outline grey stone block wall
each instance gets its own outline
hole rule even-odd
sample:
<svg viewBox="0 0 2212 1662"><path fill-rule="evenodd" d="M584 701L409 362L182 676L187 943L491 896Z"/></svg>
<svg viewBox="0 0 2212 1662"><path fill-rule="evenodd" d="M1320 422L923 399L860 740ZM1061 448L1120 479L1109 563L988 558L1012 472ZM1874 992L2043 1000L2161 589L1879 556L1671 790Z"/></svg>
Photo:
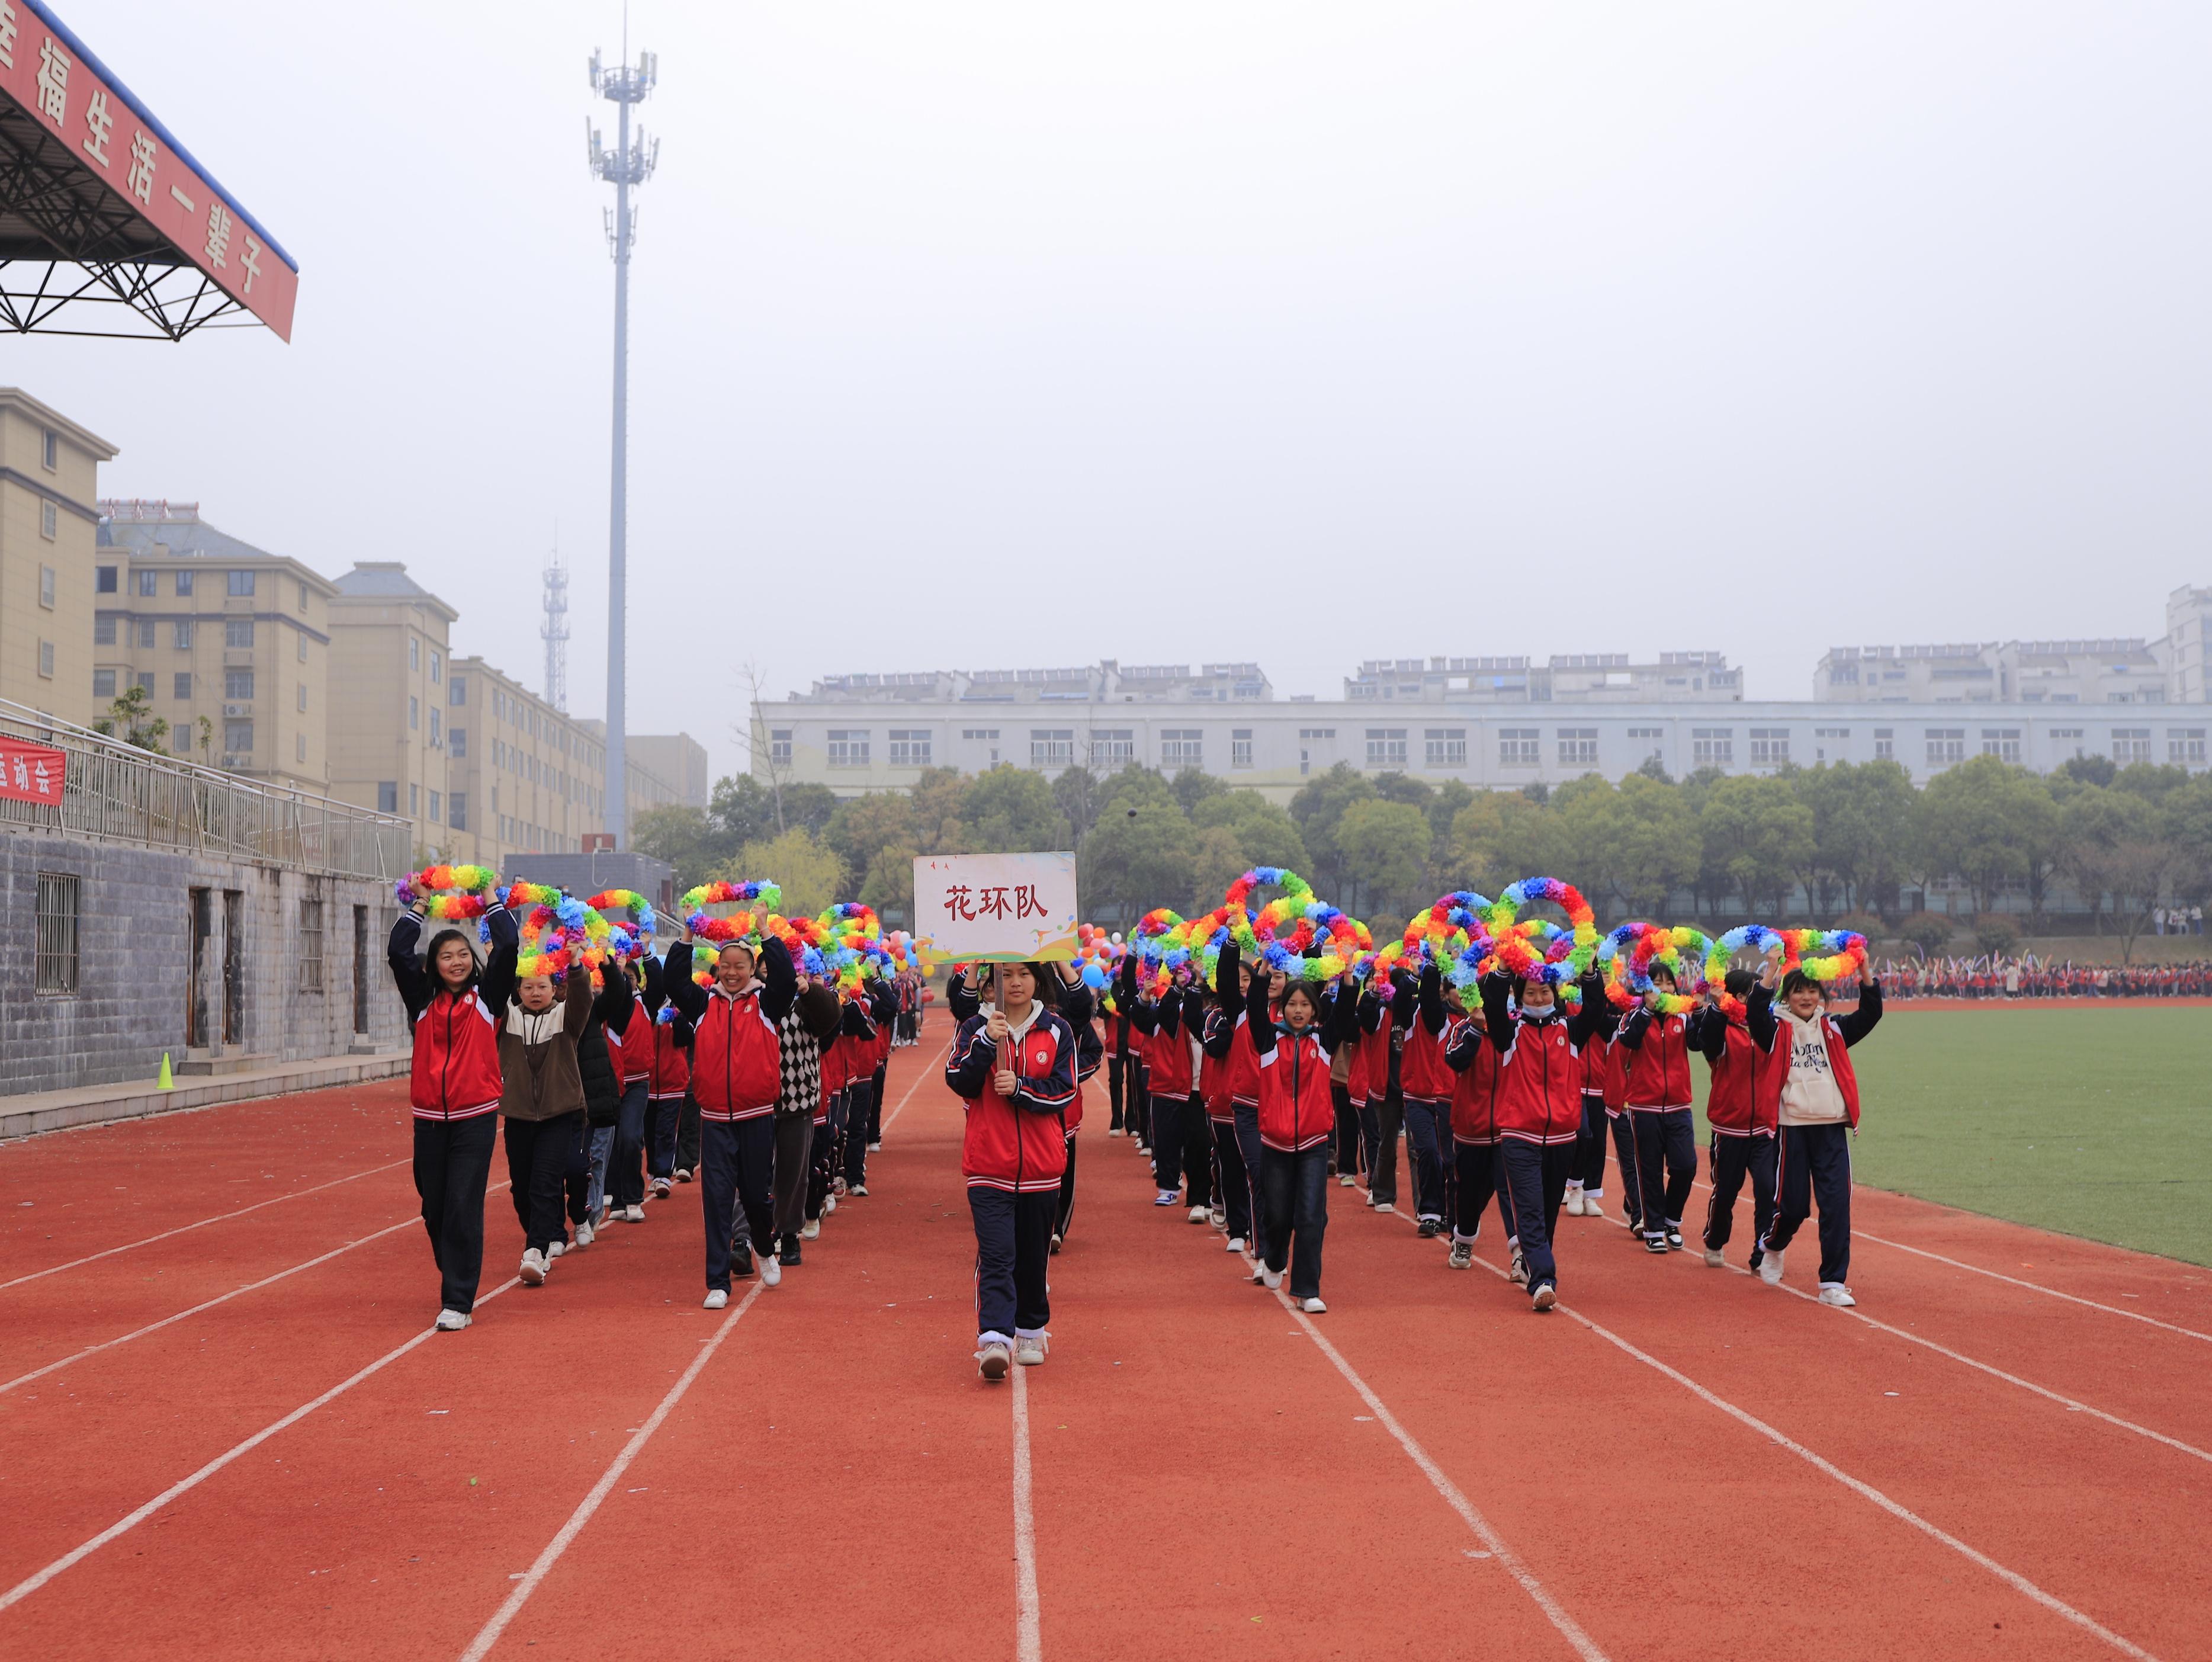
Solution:
<svg viewBox="0 0 2212 1662"><path fill-rule="evenodd" d="M278 868L69 838L0 834L0 1095L153 1078L165 1050L175 1063L185 1061L191 939L190 891L210 888L220 934L224 891L239 892L243 936L239 989L243 1020L240 1042L222 1046L224 1053L289 1062L346 1053L355 1043L353 908L366 907L368 1042L386 1050L405 1044L404 1013L384 964L384 942L396 912L389 887ZM69 873L80 879L79 987L73 995L35 991L36 881L42 872ZM303 990L300 932L301 903L313 893L325 903L323 991ZM219 942L209 993L211 1037L222 1038Z"/></svg>

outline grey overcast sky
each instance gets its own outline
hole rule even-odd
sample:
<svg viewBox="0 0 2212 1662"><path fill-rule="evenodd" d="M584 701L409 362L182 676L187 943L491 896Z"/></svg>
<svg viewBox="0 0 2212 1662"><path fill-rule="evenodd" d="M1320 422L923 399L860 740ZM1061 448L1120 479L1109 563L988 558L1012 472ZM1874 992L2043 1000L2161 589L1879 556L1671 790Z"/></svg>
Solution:
<svg viewBox="0 0 2212 1662"><path fill-rule="evenodd" d="M1256 657L1282 691L1330 694L1362 656L1718 648L1747 667L1748 696L1802 697L1829 643L2158 632L2170 588L2208 580L2211 5L2178 3L639 3L630 40L659 53L661 83L644 117L665 145L644 201L633 300L631 727L690 729L734 767L739 661L757 658L775 694L840 671ZM537 685L538 572L556 533L574 573L571 709L603 710L611 271L583 148L590 51L619 49L617 3L58 0L61 14L291 251L304 273L294 344L250 331L163 345L10 338L6 374L118 444L109 492L199 499L214 524L335 575L358 559L398 557L462 612L454 639Z"/></svg>

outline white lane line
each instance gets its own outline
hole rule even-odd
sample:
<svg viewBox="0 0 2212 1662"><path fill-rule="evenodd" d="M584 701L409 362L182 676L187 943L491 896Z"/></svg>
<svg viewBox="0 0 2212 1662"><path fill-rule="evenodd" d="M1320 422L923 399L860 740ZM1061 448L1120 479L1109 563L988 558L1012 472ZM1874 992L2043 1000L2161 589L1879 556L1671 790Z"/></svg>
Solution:
<svg viewBox="0 0 2212 1662"><path fill-rule="evenodd" d="M0 1611L15 1605L96 1550L125 1534L238 1458L424 1343L438 1330L428 1327L337 1385L276 1421L198 1469L76 1548L0 1595ZM520 1284L518 1278L507 1282L477 1298L475 1308Z"/></svg>
<svg viewBox="0 0 2212 1662"><path fill-rule="evenodd" d="M266 1208L410 1164L412 1156L304 1189L295 1190L225 1214L216 1215L65 1263L0 1282L2 1291L234 1218Z"/></svg>
<svg viewBox="0 0 2212 1662"><path fill-rule="evenodd" d="M2026 1577L2001 1564L1809 1449L1562 1302L1553 1307L1593 1333L1686 1389L1705 1402L1791 1452L1887 1513L1950 1548L2027 1598L2140 1662L2159 1662L2154 1655L2041 1588ZM1503 1281L1509 1272L1479 1258L1476 1263ZM1407 1215L1393 1207L1392 1215L1404 1219Z"/></svg>
<svg viewBox="0 0 2212 1662"><path fill-rule="evenodd" d="M1982 1275L2025 1289L2134 1321L2201 1342L2212 1342L2212 1335L2154 1318L2142 1313L2105 1304L1869 1233L1854 1223L1852 1237ZM1752 1196L1740 1194L1736 1204L1739 1208L1752 1204ZM1711 1184L1699 1178L1693 1186L1711 1193Z"/></svg>
<svg viewBox="0 0 2212 1662"><path fill-rule="evenodd" d="M90 1356L159 1330L201 1312L315 1267L389 1234L421 1226L420 1218L410 1218L258 1281L243 1286L109 1341L96 1344L0 1385L0 1395ZM503 1181L486 1190L489 1196L509 1186Z"/></svg>
<svg viewBox="0 0 2212 1662"><path fill-rule="evenodd" d="M703 1345L693 1361L525 1574L501 1605L462 1653L462 1662L477 1662L490 1651L517 1614L588 1522L675 1406L686 1393L724 1340L758 1298L766 1283L757 1280Z"/></svg>
<svg viewBox="0 0 2212 1662"><path fill-rule="evenodd" d="M1025 1368L1017 1364L1014 1367L1012 1394L1013 1438L1012 1490L1014 1535L1017 1565L1017 1662L1042 1662L1040 1601L1037 1578Z"/></svg>
<svg viewBox="0 0 2212 1662"><path fill-rule="evenodd" d="M923 1081L939 1072L944 1059L948 1055L951 1040L948 1039L938 1054L910 1082L899 1101L882 1122L881 1129L886 1132Z"/></svg>

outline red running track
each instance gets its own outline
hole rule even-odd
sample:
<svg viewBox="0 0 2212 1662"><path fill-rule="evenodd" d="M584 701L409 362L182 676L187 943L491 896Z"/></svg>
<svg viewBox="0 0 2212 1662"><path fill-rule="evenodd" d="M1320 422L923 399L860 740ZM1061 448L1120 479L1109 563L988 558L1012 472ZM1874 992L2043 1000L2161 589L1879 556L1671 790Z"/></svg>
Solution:
<svg viewBox="0 0 2212 1662"><path fill-rule="evenodd" d="M46 1138L0 1149L11 1197L0 1344L0 1656L283 1658L804 1654L1119 1659L1170 1647L1237 1656L2212 1658L2212 1275L1862 1190L1858 1320L1683 1255L1651 1259L1612 1221L1561 1218L1562 1311L1535 1316L1486 1238L1474 1272L1334 1185L1322 1317L1299 1316L1152 1188L1094 1086L1074 1231L1054 1265L1052 1359L1000 1387L974 1377L971 1230L957 1166L960 1118L930 1045L894 1057L888 1146L783 1284L705 1312L695 1188L562 1263L543 1290L512 1285L520 1236L504 1192L488 1197L487 1302L467 1333L429 1336L436 1284L413 1213L403 1088L370 1086Z"/></svg>

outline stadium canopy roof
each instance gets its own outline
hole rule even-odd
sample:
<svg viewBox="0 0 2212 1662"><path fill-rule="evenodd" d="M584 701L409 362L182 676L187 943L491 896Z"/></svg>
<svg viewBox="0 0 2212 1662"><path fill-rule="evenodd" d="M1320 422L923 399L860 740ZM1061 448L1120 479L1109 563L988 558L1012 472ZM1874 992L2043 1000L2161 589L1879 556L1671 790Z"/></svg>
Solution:
<svg viewBox="0 0 2212 1662"><path fill-rule="evenodd" d="M0 0L0 331L178 339L201 327L265 326L289 341L297 293L298 266L261 225L40 0Z"/></svg>

